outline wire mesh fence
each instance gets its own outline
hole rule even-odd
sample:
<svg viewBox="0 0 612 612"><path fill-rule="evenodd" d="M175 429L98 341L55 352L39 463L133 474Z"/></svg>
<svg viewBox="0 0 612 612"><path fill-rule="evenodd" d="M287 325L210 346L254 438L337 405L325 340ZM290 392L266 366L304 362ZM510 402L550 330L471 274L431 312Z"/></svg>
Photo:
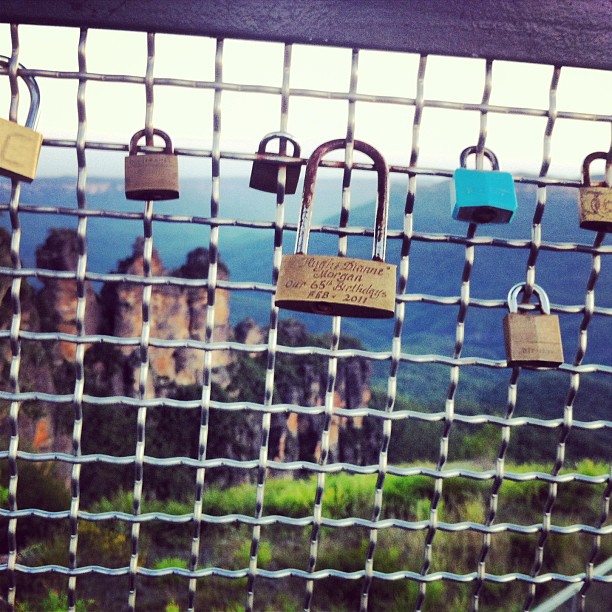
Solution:
<svg viewBox="0 0 612 612"><path fill-rule="evenodd" d="M612 115L585 90L579 109L562 106L565 74L579 79L581 70L466 59L457 81L436 77L441 58L276 44L250 77L236 67L263 43L198 39L198 55L168 55L181 38L139 34L139 67L132 72L133 53L118 54L124 64L112 64L96 30L59 30L75 67L57 69L54 53L27 62L28 44L42 29L7 25L0 50L10 59L0 72L12 121L28 109L18 80L29 74L41 84L41 110L47 95L61 101L62 125L45 127L41 167L56 178L37 178L30 186L4 177L0 185L2 220L2 376L1 519L6 537L0 564L3 602L12 609L57 597L57 607L103 609L339 608L498 609L508 603L528 610L569 585L578 585L578 603L598 605L612 578L595 568L610 556L610 482L612 272L606 264L612 250L607 233L579 230L576 206L582 161L593 143L608 152ZM321 163L311 251L361 254L372 243L372 205L375 188L371 163L353 150L356 138L371 142L388 156L391 181L387 262L398 265L394 318L382 322L289 313L275 307L274 296L283 252L291 252L300 199L285 194L285 168L279 171L276 195L253 194L246 185L254 159L289 160L274 153L255 154L261 136L276 129L295 133L305 154L338 135L346 140L344 154ZM480 168L484 146L519 160L512 168L519 201L516 221L508 226L465 224L450 219L449 180L463 147L476 144ZM551 312L560 316L566 360L559 368L538 373L507 365L501 329L509 286L521 280L530 296L537 280L551 295ZM179 202L125 202L120 171L130 138L143 124L147 139L140 152L161 152L152 137L154 127L169 129L185 180ZM517 91L495 98L504 70L539 74L538 92ZM600 73L597 92L609 101L610 74ZM387 62L396 62L392 86L374 76L389 73ZM330 62L331 78L305 68ZM573 143L569 152L559 144L564 137Z"/></svg>

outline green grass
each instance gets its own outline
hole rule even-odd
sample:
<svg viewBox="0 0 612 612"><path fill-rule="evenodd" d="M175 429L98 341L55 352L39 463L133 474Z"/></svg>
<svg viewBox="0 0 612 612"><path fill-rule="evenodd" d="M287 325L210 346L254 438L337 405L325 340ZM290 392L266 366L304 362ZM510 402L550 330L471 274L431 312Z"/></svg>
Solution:
<svg viewBox="0 0 612 612"><path fill-rule="evenodd" d="M176 525L154 521L141 525L139 564L153 569L187 568L193 533L191 522ZM198 566L242 570L249 566L253 528L239 523L218 525L203 520ZM110 567L128 566L131 526L120 521L79 522L78 564L98 564ZM377 475L339 474L326 475L321 515L335 519L372 516ZM300 527L274 525L261 527L257 566L265 571L307 567L313 526ZM395 518L411 521L429 521L435 480L427 476L400 477L388 475L384 484L382 519ZM491 480L444 478L437 516L438 521L450 523L468 521L483 524L488 514ZM370 533L363 527L320 528L316 569L334 569L353 573L364 569ZM422 571L426 530L378 529L373 569L380 572ZM505 480L499 493L497 523L541 524L550 485L539 481L517 482ZM312 517L318 476L297 479L269 478L265 484L263 516L279 515L297 518ZM431 573L443 570L465 575L475 571L484 538L474 531L449 532L438 528L433 541ZM605 485L560 483L552 516L552 524L597 524ZM528 573L533 563L538 534L505 533L493 534L486 571L495 575L517 571ZM582 534L550 534L545 546L543 573L554 572L573 574L582 572L593 545L593 536ZM198 580L197 609L243 610L247 579L210 577ZM294 578L271 580L260 578L255 583L255 608L265 610L298 610L303 604L305 580ZM254 515L257 488L251 483L224 489L212 486L204 490L204 515ZM158 578L139 577L141 606L172 610L186 608L188 579L178 576ZM20 550L21 561L31 566L49 563L67 564L68 532L57 526L41 539L36 529L31 539L24 538ZM339 610L359 608L362 581L327 578L315 581L313 605L316 609ZM20 610L45 610L56 603L62 610L67 582L60 577L36 576L36 588L28 589L29 575L19 576ZM413 608L419 584L407 580L391 581L374 580L371 589L371 610ZM427 584L426 609L469 609L473 585L441 581ZM114 610L113 597L125 601L126 591L101 588L99 576L78 577L79 610ZM482 610L519 609L526 593L525 584L516 582L500 585L485 583L481 596ZM143 499L142 512L162 512L176 516L192 515L194 503ZM132 492L118 492L114 497L98 501L90 510L132 512ZM592 475L609 474L607 465L586 460L563 471ZM506 465L506 472L550 472L550 465ZM596 564L612 554L611 538L604 538ZM558 584L538 585L538 601L558 590Z"/></svg>

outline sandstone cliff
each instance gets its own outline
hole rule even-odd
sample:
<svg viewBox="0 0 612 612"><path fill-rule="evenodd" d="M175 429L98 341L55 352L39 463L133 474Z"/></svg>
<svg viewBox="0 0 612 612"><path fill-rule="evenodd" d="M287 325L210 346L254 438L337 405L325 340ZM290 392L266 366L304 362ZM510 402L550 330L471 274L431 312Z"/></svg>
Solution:
<svg viewBox="0 0 612 612"><path fill-rule="evenodd" d="M204 342L208 312L208 297L206 288L170 286L153 286L150 305L150 337L158 339L191 339ZM165 348L150 346L149 351L150 375L148 379L147 397L164 395L164 387L171 383L175 385L201 385L205 351L200 349L184 348ZM113 286L105 287L103 294L108 304L112 336L140 338L142 327L142 307L143 285L127 282L121 282ZM152 253L151 272L153 277L175 276L202 280L208 277L208 250L199 247L188 254L186 264L172 273L165 269L156 250ZM213 337L214 342L223 342L230 339L231 331L229 323L229 290L217 288L215 293ZM143 277L143 240L139 239L135 244L132 255L118 264L118 274ZM225 367L231 362L231 354L227 351L214 351L212 356L213 380L226 381ZM137 391L140 357L138 347L122 347L121 351L133 366L134 393ZM229 276L225 265L219 265L217 278L227 280Z"/></svg>
<svg viewBox="0 0 612 612"><path fill-rule="evenodd" d="M209 311L208 288L165 284L153 286L149 314L151 339L146 397L201 398L205 352L200 348L155 346L155 340L205 340L207 320L212 321L214 342L233 340L245 344L266 344L267 332L250 319L230 328L230 291L216 287L213 313ZM99 334L139 340L142 332L143 260L143 239L138 239L130 256L117 263L116 280L106 283L98 294L88 280L82 288L86 301L84 324L86 334ZM85 393L100 396L137 396L141 358L139 342L126 346L112 347L97 343L85 347ZM42 278L42 287L36 292L25 280L22 284L22 328L76 335L77 284L74 279ZM22 388L68 395L74 391L76 343L52 340L44 343L22 342ZM229 350L217 350L212 353L212 398L216 401L248 401L261 404L265 395L266 353L235 353ZM316 356L279 355L276 362L273 402L303 406L324 406L327 381L327 360ZM210 412L208 456L244 460L258 456L261 440L262 413L250 412L232 413L216 409ZM300 415L292 412L273 415L269 440L269 457L280 461L319 460L324 415ZM147 454L159 452L164 456L196 456L199 410L174 411L150 410L147 419ZM21 447L70 452L73 413L64 406L38 404L21 412ZM135 440L135 412L122 409L104 418L96 411L84 414L83 451L133 455ZM359 419L333 416L330 425L328 461L373 462L376 457L380 431ZM365 359L339 359L333 401L335 407L356 408L368 405L370 398L370 365ZM45 243L37 249L37 267L49 270L76 272L80 244L74 230L51 230ZM167 271L156 249L152 251L151 276L207 280L210 254L204 247L190 252L181 268ZM290 318L279 323L278 341L281 346L329 346L329 339L311 335L304 325ZM11 318L10 279L2 278L0 326L8 330ZM11 353L9 341L4 343L0 368L4 389L8 390ZM0 258L10 266L8 235L0 234ZM237 478L229 469L206 477L228 482ZM218 279L227 280L230 274L224 263L218 262ZM253 478L254 472L244 473L239 478ZM7 408L2 408L0 419L6 418Z"/></svg>

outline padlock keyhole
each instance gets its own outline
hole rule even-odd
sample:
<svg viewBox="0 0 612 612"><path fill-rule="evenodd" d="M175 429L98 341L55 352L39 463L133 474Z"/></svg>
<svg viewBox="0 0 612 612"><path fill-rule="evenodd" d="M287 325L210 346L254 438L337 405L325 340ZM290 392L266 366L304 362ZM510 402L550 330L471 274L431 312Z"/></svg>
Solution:
<svg viewBox="0 0 612 612"><path fill-rule="evenodd" d="M313 313L317 314L321 314L328 315L332 313L332 305L322 302L318 302L313 304L312 305L312 309Z"/></svg>
<svg viewBox="0 0 612 612"><path fill-rule="evenodd" d="M492 207L488 206L482 206L475 209L473 213L473 220L478 223L488 223L494 220L498 215L498 210Z"/></svg>

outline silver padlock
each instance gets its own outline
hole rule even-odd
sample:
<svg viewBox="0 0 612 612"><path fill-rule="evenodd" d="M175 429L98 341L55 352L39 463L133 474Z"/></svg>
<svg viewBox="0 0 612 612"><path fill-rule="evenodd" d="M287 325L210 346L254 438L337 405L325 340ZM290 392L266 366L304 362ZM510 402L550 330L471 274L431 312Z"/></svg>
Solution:
<svg viewBox="0 0 612 612"><path fill-rule="evenodd" d="M510 313L504 318L503 324L507 362L509 366L518 366L534 369L553 368L561 365L564 361L559 319L558 315L551 315L548 296L540 286L534 284L533 293L539 300L540 308L542 312L538 314L526 314L518 312L518 296L524 291L525 283L515 284L510 290L507 299Z"/></svg>
<svg viewBox="0 0 612 612"><path fill-rule="evenodd" d="M173 152L172 143L168 134L158 129L153 129L153 134L160 136L165 141L165 150L161 153L153 153L137 155L137 144L140 139L145 136L146 129L135 133L130 142L129 154L125 159L125 194L127 199L136 200L170 200L179 198L178 159Z"/></svg>
<svg viewBox="0 0 612 612"><path fill-rule="evenodd" d="M0 175L28 182L32 182L35 178L44 135L35 131L40 103L40 91L36 80L31 76L24 76L20 74L27 86L30 96L30 106L24 127L14 122L0 117ZM0 56L0 64L8 67L10 59L4 56ZM19 70L25 70L24 66L19 63Z"/></svg>
<svg viewBox="0 0 612 612"><path fill-rule="evenodd" d="M256 159L253 163L249 187L262 191L272 193L276 193L278 180L278 171L281 165L285 165L286 169L285 190L285 194L294 194L296 190L300 175L301 169L300 146L290 133L280 131L267 134L261 141L257 152L258 156L266 154L266 147L269 142L274 139L278 139L285 140L292 143L293 147L293 152L292 157L297 158L294 162L282 162L269 159Z"/></svg>

